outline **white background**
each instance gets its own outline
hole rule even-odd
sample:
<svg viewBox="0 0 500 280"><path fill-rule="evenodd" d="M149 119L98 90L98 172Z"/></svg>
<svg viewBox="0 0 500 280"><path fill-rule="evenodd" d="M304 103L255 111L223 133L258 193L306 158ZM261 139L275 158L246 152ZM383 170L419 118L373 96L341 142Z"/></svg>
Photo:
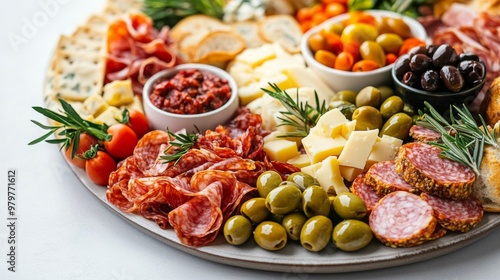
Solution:
<svg viewBox="0 0 500 280"><path fill-rule="evenodd" d="M67 0L56 2L57 9L49 15L40 4L57 0L24 0L20 1L5 1L0 12L0 134L0 213L0 279L99 279L122 280L163 279L358 279L499 279L500 271L500 228L485 238L471 245L447 255L430 260L400 267L355 273L314 275L267 272L228 266L200 259L167 246L139 231L111 212L85 189L66 164L56 146L45 144L27 146L28 142L41 135L42 131L28 120L45 120L30 107L42 105L42 83L47 64L60 34L69 34L93 12L99 12L104 5L104 0ZM7 271L7 173L8 168L17 168L18 176L16 200L17 210L17 260L15 273ZM22 42L16 44L10 39L16 36L23 38ZM35 25L36 30L27 28L28 22Z"/></svg>

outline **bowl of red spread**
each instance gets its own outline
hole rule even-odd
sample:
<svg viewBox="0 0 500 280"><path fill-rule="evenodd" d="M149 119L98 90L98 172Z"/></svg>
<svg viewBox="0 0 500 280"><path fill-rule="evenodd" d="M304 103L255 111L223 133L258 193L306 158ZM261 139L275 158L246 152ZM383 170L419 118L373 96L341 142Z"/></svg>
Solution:
<svg viewBox="0 0 500 280"><path fill-rule="evenodd" d="M159 72L150 78L144 86L143 95L144 110L152 128L163 130L167 129L173 132L186 129L190 132L195 132L197 127L202 133L208 129L214 130L218 125L226 123L235 113L239 105L236 83L229 73L219 68L204 64L182 64L172 68Z"/></svg>

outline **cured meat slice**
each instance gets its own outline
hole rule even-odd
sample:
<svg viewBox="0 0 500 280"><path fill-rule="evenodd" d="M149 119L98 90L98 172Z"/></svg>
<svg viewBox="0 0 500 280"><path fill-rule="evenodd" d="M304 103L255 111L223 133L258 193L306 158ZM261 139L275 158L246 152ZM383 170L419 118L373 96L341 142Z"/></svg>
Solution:
<svg viewBox="0 0 500 280"><path fill-rule="evenodd" d="M365 184L365 174L367 173L360 173L355 179L352 184L350 188L351 192L355 194L361 198L364 202L367 208L367 212L370 213L378 202L379 202L380 198L371 186Z"/></svg>
<svg viewBox="0 0 500 280"><path fill-rule="evenodd" d="M430 239L435 231L437 221L433 214L433 210L431 206L419 196L405 191L397 191L389 194L382 198L372 211L369 217L369 224L376 238L385 245L392 247L408 247L420 244Z"/></svg>
<svg viewBox="0 0 500 280"><path fill-rule="evenodd" d="M441 150L440 148L419 142L412 142L401 146L396 157L396 172L401 175L406 182L422 191L439 197L457 200L468 198L472 192L472 187L475 180L475 174L471 168L457 162L444 158L440 156Z"/></svg>
<svg viewBox="0 0 500 280"><path fill-rule="evenodd" d="M424 200L428 202L434 210L435 215L440 225L445 228L454 231L467 232L478 224L481 220L483 216L483 208L481 202L473 196L471 196L467 199L458 201L449 199L444 199L424 193L420 194Z"/></svg>
<svg viewBox="0 0 500 280"><path fill-rule="evenodd" d="M436 142L441 140L441 133L434 131L434 130L417 125L413 125L410 129L409 134L414 140L426 143L434 141L436 141Z"/></svg>
<svg viewBox="0 0 500 280"><path fill-rule="evenodd" d="M374 164L370 167L366 174L365 179L365 183L369 186L371 186L378 196L383 196L389 193L396 191L406 191L414 193L419 193L419 190L415 188L404 180L395 170L395 161L383 161Z"/></svg>

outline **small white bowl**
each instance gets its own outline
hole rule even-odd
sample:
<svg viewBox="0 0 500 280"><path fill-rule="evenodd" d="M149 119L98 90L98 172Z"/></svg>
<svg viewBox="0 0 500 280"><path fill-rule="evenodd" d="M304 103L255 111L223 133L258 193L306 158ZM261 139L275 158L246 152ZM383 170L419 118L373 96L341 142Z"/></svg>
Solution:
<svg viewBox="0 0 500 280"><path fill-rule="evenodd" d="M321 30L328 27L332 24L341 22L351 16L347 13L329 19L319 25L312 28L303 35L301 42L301 52L307 64L317 76L321 78L333 91L346 90L352 90L357 92L367 86L376 86L390 84L392 83L391 72L392 64L371 71L361 72L355 72L339 70L323 65L316 60L308 44L308 40L311 35L317 33ZM379 10L369 10L364 12L371 14L376 17L398 17L403 19L405 23L409 26L414 37L418 38L424 41L428 38L424 27L417 21L411 18L394 12Z"/></svg>
<svg viewBox="0 0 500 280"><path fill-rule="evenodd" d="M196 132L195 126L203 133L208 129L213 130L219 125L224 124L232 118L239 106L239 99L237 93L237 86L235 81L229 73L219 68L210 65L202 64L182 64L169 69L161 71L152 76L146 83L143 89L143 96L144 110L152 129L156 129L163 130L167 129L173 133L185 128L188 132ZM221 107L212 111L198 114L178 114L167 112L153 105L149 96L157 82L173 76L182 69L197 69L203 72L209 72L228 81L231 91L230 99Z"/></svg>

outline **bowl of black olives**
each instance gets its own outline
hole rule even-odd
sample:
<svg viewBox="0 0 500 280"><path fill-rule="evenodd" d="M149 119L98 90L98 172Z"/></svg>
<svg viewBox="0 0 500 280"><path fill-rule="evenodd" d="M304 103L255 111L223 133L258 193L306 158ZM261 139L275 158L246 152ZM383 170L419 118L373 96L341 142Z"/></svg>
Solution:
<svg viewBox="0 0 500 280"><path fill-rule="evenodd" d="M423 109L425 100L438 110L445 111L452 105L459 105L463 104L470 105L484 85L486 74L486 70L484 62L475 54L471 53L462 53L458 54L454 48L446 44L440 45L431 45L414 47L406 54L399 57L394 64L392 71L392 76L394 83L396 94L400 96L417 109Z"/></svg>

